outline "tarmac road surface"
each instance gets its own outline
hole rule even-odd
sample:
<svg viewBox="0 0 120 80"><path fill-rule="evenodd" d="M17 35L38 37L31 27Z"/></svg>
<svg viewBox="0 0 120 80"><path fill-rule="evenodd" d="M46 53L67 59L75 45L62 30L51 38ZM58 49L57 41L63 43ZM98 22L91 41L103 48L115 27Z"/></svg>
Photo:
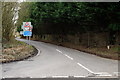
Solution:
<svg viewBox="0 0 120 80"><path fill-rule="evenodd" d="M2 77L5 78L44 78L48 77L49 78L66 78L73 77L77 78L82 77L82 78L91 77L100 77L105 78L103 77L111 78L118 77L119 72L118 71L118 62L117 60L113 60L99 57L94 55L88 54L77 50L64 47L51 44L42 42L34 41L30 41L30 44L37 48L38 52L39 53L35 56L25 60L21 61L20 61L9 63L2 64ZM16 40L22 41L28 43L28 41L23 39L18 39Z"/></svg>

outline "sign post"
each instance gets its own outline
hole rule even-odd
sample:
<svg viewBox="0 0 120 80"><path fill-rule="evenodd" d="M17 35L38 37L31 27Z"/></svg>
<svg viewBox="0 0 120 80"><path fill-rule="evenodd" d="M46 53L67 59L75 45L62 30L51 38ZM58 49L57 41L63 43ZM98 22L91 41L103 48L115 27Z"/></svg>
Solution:
<svg viewBox="0 0 120 80"><path fill-rule="evenodd" d="M23 22L23 25L21 27L23 30L23 36L26 36L26 38L29 42L28 42L30 46L30 38L32 36L32 32L33 26L32 27L31 22Z"/></svg>
<svg viewBox="0 0 120 80"><path fill-rule="evenodd" d="M31 36L29 36L29 46L30 44L30 40Z"/></svg>

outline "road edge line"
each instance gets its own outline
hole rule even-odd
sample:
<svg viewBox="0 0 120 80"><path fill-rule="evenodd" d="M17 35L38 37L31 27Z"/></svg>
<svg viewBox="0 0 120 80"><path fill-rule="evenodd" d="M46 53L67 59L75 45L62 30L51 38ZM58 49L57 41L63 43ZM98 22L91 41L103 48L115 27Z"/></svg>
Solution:
<svg viewBox="0 0 120 80"><path fill-rule="evenodd" d="M78 63L77 64L89 72L94 74L94 72L82 65L83 64Z"/></svg>

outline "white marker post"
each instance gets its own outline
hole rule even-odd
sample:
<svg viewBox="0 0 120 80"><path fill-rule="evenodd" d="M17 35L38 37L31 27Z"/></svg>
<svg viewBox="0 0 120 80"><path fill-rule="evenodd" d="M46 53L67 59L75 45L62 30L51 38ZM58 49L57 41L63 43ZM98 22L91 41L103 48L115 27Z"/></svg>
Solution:
<svg viewBox="0 0 120 80"><path fill-rule="evenodd" d="M107 47L108 51L110 48L109 44Z"/></svg>

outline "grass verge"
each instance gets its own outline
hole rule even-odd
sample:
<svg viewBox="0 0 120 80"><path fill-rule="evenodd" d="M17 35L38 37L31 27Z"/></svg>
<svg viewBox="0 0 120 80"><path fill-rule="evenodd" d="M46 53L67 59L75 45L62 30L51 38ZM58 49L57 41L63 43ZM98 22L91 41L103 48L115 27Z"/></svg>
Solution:
<svg viewBox="0 0 120 80"><path fill-rule="evenodd" d="M13 41L15 42L10 42L3 44L2 56L1 54L2 58L1 60L0 58L0 63L5 63L12 62L16 61L23 60L32 56L36 54L37 54L37 50L32 46L31 45L27 45L26 43L18 41Z"/></svg>
<svg viewBox="0 0 120 80"><path fill-rule="evenodd" d="M42 42L51 43L57 45L66 47L78 50L84 52L95 55L106 58L110 59L119 60L120 60L120 46L112 46L108 51L107 47L101 47L97 48L99 47L89 48L83 46L70 43L66 42L61 43L48 41L44 40L42 40Z"/></svg>

